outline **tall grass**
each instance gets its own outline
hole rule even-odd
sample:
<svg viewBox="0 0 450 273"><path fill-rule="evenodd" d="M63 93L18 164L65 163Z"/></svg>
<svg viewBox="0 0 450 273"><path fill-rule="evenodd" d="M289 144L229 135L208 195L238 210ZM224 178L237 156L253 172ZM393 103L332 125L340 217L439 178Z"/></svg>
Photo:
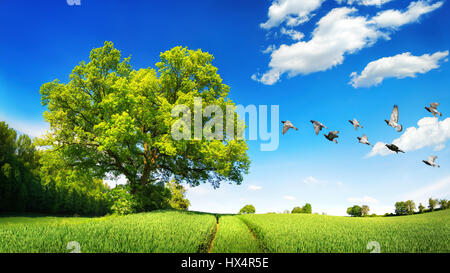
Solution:
<svg viewBox="0 0 450 273"><path fill-rule="evenodd" d="M69 252L66 245L72 241L79 242L82 253L89 252L93 253L116 252L167 253L188 253L202 251L209 243L207 239L214 230L216 222L215 217L211 215L171 211L157 211L159 212L144 213L119 217L107 217L87 219L71 218L52 221L47 219L42 220L38 218L35 222L15 223L5 220L0 221L0 252L44 252L48 253Z"/></svg>
<svg viewBox="0 0 450 273"><path fill-rule="evenodd" d="M368 243L374 241L379 243L381 252L450 252L450 209L418 215L395 217L379 217L357 218L317 215L293 214L280 214L219 216L219 229L215 235L216 223L215 215L176 211L160 211L124 216L112 216L96 218L62 217L14 217L0 218L0 252L44 252L48 253L71 252L67 248L68 243L74 241L78 242L83 253L126 252L159 253L183 253L206 252L214 238L212 251L217 253L296 252L370 252L367 248Z"/></svg>
<svg viewBox="0 0 450 273"><path fill-rule="evenodd" d="M257 253L261 252L261 251L256 240L253 236L244 222L235 216L223 216L219 218L219 226L214 242L212 252L217 253Z"/></svg>
<svg viewBox="0 0 450 273"><path fill-rule="evenodd" d="M366 245L373 240L380 244L381 252L398 252L402 253L425 252L450 252L450 210L436 212L419 215L395 217L356 218L318 215L288 214L246 215L239 216L254 232L267 252L295 253L300 252L312 253L317 252L369 252Z"/></svg>

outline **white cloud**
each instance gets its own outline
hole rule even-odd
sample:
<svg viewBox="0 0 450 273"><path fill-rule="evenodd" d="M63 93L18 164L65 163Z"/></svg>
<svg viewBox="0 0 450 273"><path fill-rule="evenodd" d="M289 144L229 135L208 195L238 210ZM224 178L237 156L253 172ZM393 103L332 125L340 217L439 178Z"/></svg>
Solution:
<svg viewBox="0 0 450 273"><path fill-rule="evenodd" d="M432 149L435 151L440 151L444 149L445 149L446 145L444 144L440 144L436 146Z"/></svg>
<svg viewBox="0 0 450 273"><path fill-rule="evenodd" d="M343 182L339 181L336 183L338 187L343 187Z"/></svg>
<svg viewBox="0 0 450 273"><path fill-rule="evenodd" d="M294 196L286 195L282 197L285 199L291 201L295 201L296 199Z"/></svg>
<svg viewBox="0 0 450 273"><path fill-rule="evenodd" d="M308 21L310 17L310 13L319 8L324 0L274 0L269 8L268 15L269 19L264 23L260 24L261 28L268 29L278 26L284 22L289 26L296 26L305 22Z"/></svg>
<svg viewBox="0 0 450 273"><path fill-rule="evenodd" d="M367 6L380 6L393 0L346 0L348 1L342 0L337 0L338 3L341 4L345 2L349 5L355 4Z"/></svg>
<svg viewBox="0 0 450 273"><path fill-rule="evenodd" d="M418 21L419 17L424 14L428 13L442 6L443 2L437 2L431 5L430 1L418 1L414 2L411 2L406 11L392 10L392 9L379 12L376 16L371 19L379 26L382 27L390 27L395 28L406 24L411 23Z"/></svg>
<svg viewBox="0 0 450 273"><path fill-rule="evenodd" d="M346 200L350 203L364 204L366 203L369 204L374 204L378 203L378 200L372 197L368 196L363 196L365 197L351 197Z"/></svg>
<svg viewBox="0 0 450 273"><path fill-rule="evenodd" d="M414 200L416 202L426 202L430 198L445 198L449 197L450 193L450 176L448 176L434 183L418 189L402 195L401 198Z"/></svg>
<svg viewBox="0 0 450 273"><path fill-rule="evenodd" d="M359 16L351 16L356 12L355 8L342 7L333 9L318 22L317 26L313 32L313 37L308 41L300 41L291 45L282 45L271 53L271 60L269 64L270 70L263 74L254 78L267 85L271 85L277 82L282 74L287 72L290 77L300 74L307 74L319 71L324 71L342 63L344 59L344 55L353 53L364 47L371 45L383 34L376 29L365 17Z"/></svg>
<svg viewBox="0 0 450 273"><path fill-rule="evenodd" d="M417 122L418 127L410 127L398 138L391 142L404 151L411 151L420 149L429 146L436 146L445 143L450 137L450 118L440 121L436 118L432 117L424 117ZM377 142L368 155L368 157L379 155L386 155L393 153L387 149L382 142Z"/></svg>
<svg viewBox="0 0 450 273"><path fill-rule="evenodd" d="M255 191L260 190L263 188L261 186L253 185L249 185L248 188L248 190Z"/></svg>
<svg viewBox="0 0 450 273"><path fill-rule="evenodd" d="M289 45L283 44L277 49L271 52L271 59L269 63L269 70L262 74L257 73L252 76L253 79L267 85L272 85L280 80L281 75L287 73L289 78L301 74L305 75L316 72L327 70L343 63L345 55L353 54L364 48L373 45L381 36L389 40L389 34L393 32L399 26L417 21L422 15L440 7L442 2L433 4L423 1L418 1L410 4L407 11L403 12L395 10L388 10L379 13L374 17L360 16L356 15L357 9L346 7L335 8L319 20L316 27L312 33L312 38L308 41L299 41ZM381 30L390 26L389 30ZM280 14L286 16L285 12ZM276 22L283 22L281 19ZM396 16L400 17L395 20Z"/></svg>
<svg viewBox="0 0 450 273"><path fill-rule="evenodd" d="M385 145L387 143L381 142L377 142L373 147L371 151L366 157L371 157L377 155L381 155L383 156L388 155L394 153L388 149Z"/></svg>
<svg viewBox="0 0 450 273"><path fill-rule="evenodd" d="M431 55L427 54L420 56L414 56L409 52L408 52L390 57L385 57L369 63L359 75L354 71L351 75L352 78L350 83L354 88L364 87L368 87L380 84L385 78L392 78L392 77L400 79L408 77L415 77L417 73L424 74L431 70L439 67L439 62L443 59L448 56L448 51L443 52L437 52Z"/></svg>
<svg viewBox="0 0 450 273"><path fill-rule="evenodd" d="M263 54L267 54L270 53L276 49L276 46L274 45L269 45L266 49L262 51Z"/></svg>
<svg viewBox="0 0 450 273"><path fill-rule="evenodd" d="M311 176L308 177L303 180L303 183L308 184L318 184L319 181L315 178Z"/></svg>
<svg viewBox="0 0 450 273"><path fill-rule="evenodd" d="M298 31L291 29L289 29L281 28L281 34L283 34L289 36L293 40L299 41L300 40L304 37L304 34Z"/></svg>

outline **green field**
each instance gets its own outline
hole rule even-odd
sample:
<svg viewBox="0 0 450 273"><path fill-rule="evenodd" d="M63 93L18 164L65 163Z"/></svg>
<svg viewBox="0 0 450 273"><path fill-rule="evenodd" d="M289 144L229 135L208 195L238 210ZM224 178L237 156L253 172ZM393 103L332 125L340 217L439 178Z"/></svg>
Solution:
<svg viewBox="0 0 450 273"><path fill-rule="evenodd" d="M293 252L370 252L366 245L373 240L379 243L381 252L450 252L450 209L435 212L409 216L391 217L374 217L356 218L332 216L299 214L268 214L225 216L192 212L160 211L123 216L111 216L95 218L69 217L0 217L0 252L71 252L67 247L69 242L74 241L79 243L80 251L84 253L110 252L179 253L209 252L220 253Z"/></svg>
<svg viewBox="0 0 450 273"><path fill-rule="evenodd" d="M245 223L235 216L224 216L219 218L219 226L212 248L212 252L219 253L259 253L263 250L259 247L258 242Z"/></svg>

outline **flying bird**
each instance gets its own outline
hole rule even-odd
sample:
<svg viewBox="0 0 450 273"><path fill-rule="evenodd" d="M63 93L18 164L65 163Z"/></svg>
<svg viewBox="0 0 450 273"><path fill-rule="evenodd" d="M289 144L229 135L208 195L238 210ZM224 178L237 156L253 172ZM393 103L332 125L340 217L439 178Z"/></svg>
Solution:
<svg viewBox="0 0 450 273"><path fill-rule="evenodd" d="M298 131L298 128L295 127L290 121L286 120L287 121L281 121L283 124L282 132L283 136L290 128L297 130L295 131Z"/></svg>
<svg viewBox="0 0 450 273"><path fill-rule="evenodd" d="M422 160L424 163L428 165L434 167L439 167L437 168L441 167L435 163L435 161L437 158L437 156L430 156L429 155L428 160Z"/></svg>
<svg viewBox="0 0 450 273"><path fill-rule="evenodd" d="M337 143L338 143L336 139L334 138L338 138L339 131L332 131L327 134L324 134L325 138L326 138L330 141Z"/></svg>
<svg viewBox="0 0 450 273"><path fill-rule="evenodd" d="M385 146L392 151L396 152L397 153L401 152L404 153L406 152L403 151L398 147L394 144L386 144Z"/></svg>
<svg viewBox="0 0 450 273"><path fill-rule="evenodd" d="M354 126L355 130L356 131L358 127L363 128L363 125L362 127L356 118L352 119L354 120L349 120L350 123Z"/></svg>
<svg viewBox="0 0 450 273"><path fill-rule="evenodd" d="M436 115L442 116L442 113L438 112L437 110L437 106L441 105L440 104L436 102L432 103L430 103L430 107L425 107L425 108L428 112L432 113L434 117L438 117Z"/></svg>
<svg viewBox="0 0 450 273"><path fill-rule="evenodd" d="M368 137L364 134L363 133L362 137L357 137L357 138L359 141L359 143L365 144L370 146L374 146L368 141Z"/></svg>
<svg viewBox="0 0 450 273"><path fill-rule="evenodd" d="M322 129L323 128L327 128L326 126L319 122L317 121L311 120L309 121L313 124L316 135L320 134L319 133Z"/></svg>
<svg viewBox="0 0 450 273"><path fill-rule="evenodd" d="M398 131L396 132L401 132L403 128L401 127L403 126L398 123L399 119L399 113L398 106L396 105L394 105L393 110L391 114L390 120L385 120L386 124L396 129Z"/></svg>

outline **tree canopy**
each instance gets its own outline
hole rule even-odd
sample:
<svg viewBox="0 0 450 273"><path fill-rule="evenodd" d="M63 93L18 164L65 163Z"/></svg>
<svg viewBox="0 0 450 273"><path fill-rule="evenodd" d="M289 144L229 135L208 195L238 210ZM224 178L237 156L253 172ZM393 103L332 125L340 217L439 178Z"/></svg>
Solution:
<svg viewBox="0 0 450 273"><path fill-rule="evenodd" d="M362 215L362 208L360 206L356 205L352 206L354 207L349 207L347 210L347 214L348 214L353 217L361 217Z"/></svg>
<svg viewBox="0 0 450 273"><path fill-rule="evenodd" d="M156 69L151 68L133 69L130 64L130 57L121 59L121 51L114 48L112 42L105 42L103 47L91 50L88 63L83 61L73 69L68 83L62 83L58 80L43 84L40 90L43 105L48 109L44 114L45 119L50 125L50 129L40 145L48 145L51 152L58 153L57 157L79 174L101 179L108 175L117 176L123 174L127 179L130 192L134 194L146 192L149 185L164 184L172 179L185 182L193 186L209 182L216 188L223 182L240 184L248 170L250 162L246 152L248 148L246 142L229 135L223 139L194 138L177 140L171 138L171 127L178 118L171 115L172 109L177 105L186 105L192 109L195 97L202 98L203 109L208 105L218 105L224 112L227 105L235 106L228 96L230 88L224 84L215 67L211 63L214 56L200 50L193 51L186 48L177 47L160 54L160 62L156 63ZM212 117L203 117L203 123L208 122ZM214 127L214 130L222 130L226 136L225 128ZM237 127L237 119L233 125Z"/></svg>
<svg viewBox="0 0 450 273"><path fill-rule="evenodd" d="M307 203L302 207L302 213L311 214L312 212L312 208L311 204Z"/></svg>
<svg viewBox="0 0 450 273"><path fill-rule="evenodd" d="M249 205L245 205L239 212L239 214L254 214L256 211L254 206L250 204Z"/></svg>

